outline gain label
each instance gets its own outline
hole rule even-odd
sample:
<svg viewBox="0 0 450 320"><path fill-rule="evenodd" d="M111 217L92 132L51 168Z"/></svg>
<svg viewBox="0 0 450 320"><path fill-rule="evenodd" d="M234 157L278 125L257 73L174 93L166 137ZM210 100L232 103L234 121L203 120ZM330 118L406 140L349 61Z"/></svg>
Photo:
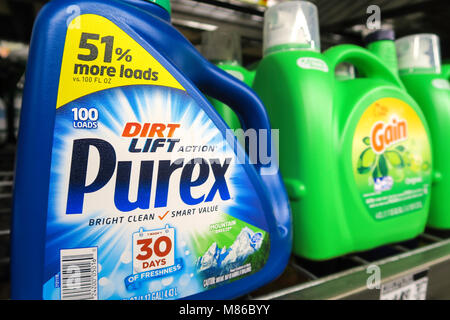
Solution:
<svg viewBox="0 0 450 320"><path fill-rule="evenodd" d="M413 108L403 101L395 98L384 98L376 101L368 107L361 117L356 127L353 139L352 152L352 166L357 187L365 206L373 218L379 220L418 210L423 208L429 194L431 182L431 151L428 136L421 120Z"/></svg>

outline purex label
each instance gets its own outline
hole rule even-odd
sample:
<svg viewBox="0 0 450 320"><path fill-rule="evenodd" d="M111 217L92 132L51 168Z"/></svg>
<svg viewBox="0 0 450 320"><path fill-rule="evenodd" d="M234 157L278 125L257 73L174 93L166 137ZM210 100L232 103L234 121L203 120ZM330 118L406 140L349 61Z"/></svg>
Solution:
<svg viewBox="0 0 450 320"><path fill-rule="evenodd" d="M105 18L93 15L82 15L71 22L82 27L68 29L61 71L53 143L47 223L43 295L45 299L131 299L135 300L176 299L209 290L249 275L261 269L267 261L270 247L268 230L260 200L243 166L237 162L233 148L199 105L165 67L127 34Z"/></svg>
<svg viewBox="0 0 450 320"><path fill-rule="evenodd" d="M353 138L352 163L355 180L365 206L374 218L379 220L418 210L423 208L428 197L431 185L431 151L427 133L419 117L412 107L399 99L391 98L383 98L370 105L363 114L358 123Z"/></svg>

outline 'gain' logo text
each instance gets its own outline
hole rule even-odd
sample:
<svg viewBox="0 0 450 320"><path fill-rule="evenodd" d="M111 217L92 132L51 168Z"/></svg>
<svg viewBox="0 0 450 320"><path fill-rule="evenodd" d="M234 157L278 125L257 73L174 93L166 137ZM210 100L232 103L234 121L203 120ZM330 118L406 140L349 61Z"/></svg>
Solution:
<svg viewBox="0 0 450 320"><path fill-rule="evenodd" d="M380 154L384 152L388 147L394 144L407 139L407 124L406 120L399 120L393 117L388 124L382 121L379 121L374 124L371 130L370 142L372 148L375 153Z"/></svg>

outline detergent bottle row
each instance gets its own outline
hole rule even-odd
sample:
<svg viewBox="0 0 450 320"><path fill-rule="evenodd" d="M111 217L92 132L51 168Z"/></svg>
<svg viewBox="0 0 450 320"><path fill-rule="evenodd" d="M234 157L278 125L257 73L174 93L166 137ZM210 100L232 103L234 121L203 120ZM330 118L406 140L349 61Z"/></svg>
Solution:
<svg viewBox="0 0 450 320"><path fill-rule="evenodd" d="M338 45L321 53L317 9L313 3L302 1L288 1L268 8L265 14L263 40L263 57L256 70L253 87L265 105L273 128L279 129L280 168L292 207L294 233L293 254L318 261L333 258L352 252L366 250L386 244L410 239L423 232L427 220L432 179L432 155L429 129L423 113L415 101L406 91L395 69L395 54L390 64L386 64L366 49L353 45ZM347 77L336 76L336 71L344 62L353 66L358 76L347 72Z"/></svg>
<svg viewBox="0 0 450 320"><path fill-rule="evenodd" d="M141 300L172 299L224 299L238 297L274 279L283 271L290 255L292 239L290 208L279 172L260 160L250 161L237 141L226 136L228 126L210 104L205 95L225 103L236 113L243 127L267 132L256 143L271 151L271 127L262 102L248 86L206 60L170 23L170 2L166 0L54 0L45 5L39 14L34 26L25 81L18 142L13 205L11 263L11 299L118 299Z"/></svg>
<svg viewBox="0 0 450 320"><path fill-rule="evenodd" d="M225 299L239 297L276 278L284 269L291 254L308 259L324 260L413 238L429 226L445 226L445 208L436 207L445 192L446 167L433 146L444 144L433 138L445 123L444 108L424 107L413 86L429 82L443 90L448 69L437 67L436 51L419 51L435 59L423 64L405 43L403 52L392 31L375 32L366 38L367 49L353 45L338 45L321 53L317 7L308 1L288 1L269 6L264 15L263 58L249 68L243 68L239 36L222 29L202 34L202 55L171 25L169 0L53 0L41 10L33 30L20 119L13 206L11 272L12 299ZM247 150L227 130L239 128L265 132L252 141L271 155L271 163L246 155ZM425 99L447 103L445 93L426 91ZM29 260L34 262L34 273L27 272Z"/></svg>
<svg viewBox="0 0 450 320"><path fill-rule="evenodd" d="M433 34L417 34L400 38L395 42L399 65L399 75L407 90L420 106L429 124L433 146L434 172L429 217L427 225L432 228L443 229L450 229L450 200L448 196L450 189L450 163L447 158L450 154L448 143L450 136L450 90L449 75L441 74L441 62L439 40L438 36Z"/></svg>

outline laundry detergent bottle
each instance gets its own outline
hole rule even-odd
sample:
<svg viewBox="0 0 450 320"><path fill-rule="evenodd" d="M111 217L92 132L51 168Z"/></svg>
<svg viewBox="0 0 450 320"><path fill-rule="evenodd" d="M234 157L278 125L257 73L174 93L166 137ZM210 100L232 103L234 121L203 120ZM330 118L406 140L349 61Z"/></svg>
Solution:
<svg viewBox="0 0 450 320"><path fill-rule="evenodd" d="M293 253L298 256L315 260L325 260L352 252L366 250L386 244L413 238L424 230L429 206L432 158L427 125L420 109L412 98L407 94L398 77L375 56L363 48L353 45L339 45L320 54L317 8L312 3L301 1L289 1L272 6L266 11L264 19L264 56L259 64L255 77L253 87L266 106L272 127L279 130L280 167L292 207L294 234ZM358 77L336 77L335 70L343 63L349 63L357 70ZM407 165L414 160L414 165Z"/></svg>
<svg viewBox="0 0 450 320"><path fill-rule="evenodd" d="M434 176L428 226L433 228L444 229L450 229L450 200L448 196L450 192L450 163L448 159L450 152L448 145L450 138L450 91L449 76L441 72L441 66L439 42L438 36L433 34L417 34L400 38L395 41L398 60L400 78L410 94L416 100L423 112L429 125L433 144Z"/></svg>
<svg viewBox="0 0 450 320"><path fill-rule="evenodd" d="M208 60L214 63L220 68L235 77L249 86L252 84L254 76L254 72L248 70L242 66L242 56L240 38L239 34L230 30L220 28L213 31L207 31L202 33L202 53ZM241 128L240 120L234 111L228 106L216 99L210 99L211 103L231 129L235 130Z"/></svg>
<svg viewBox="0 0 450 320"><path fill-rule="evenodd" d="M286 265L291 251L291 225L289 203L277 167L270 161L250 160L235 138L226 135L227 126L201 92L224 102L238 114L245 128L266 131L266 136L255 142L271 151L270 125L263 105L254 92L235 78L207 61L170 23L170 1L116 0L69 1L55 0L44 6L34 25L25 83L18 142L12 224L11 299L124 299L139 300L174 299L224 299L238 297L272 280L280 274Z"/></svg>
<svg viewBox="0 0 450 320"><path fill-rule="evenodd" d="M441 72L444 78L446 78L449 82L450 80L450 61L446 62L444 62L442 66L442 70Z"/></svg>

